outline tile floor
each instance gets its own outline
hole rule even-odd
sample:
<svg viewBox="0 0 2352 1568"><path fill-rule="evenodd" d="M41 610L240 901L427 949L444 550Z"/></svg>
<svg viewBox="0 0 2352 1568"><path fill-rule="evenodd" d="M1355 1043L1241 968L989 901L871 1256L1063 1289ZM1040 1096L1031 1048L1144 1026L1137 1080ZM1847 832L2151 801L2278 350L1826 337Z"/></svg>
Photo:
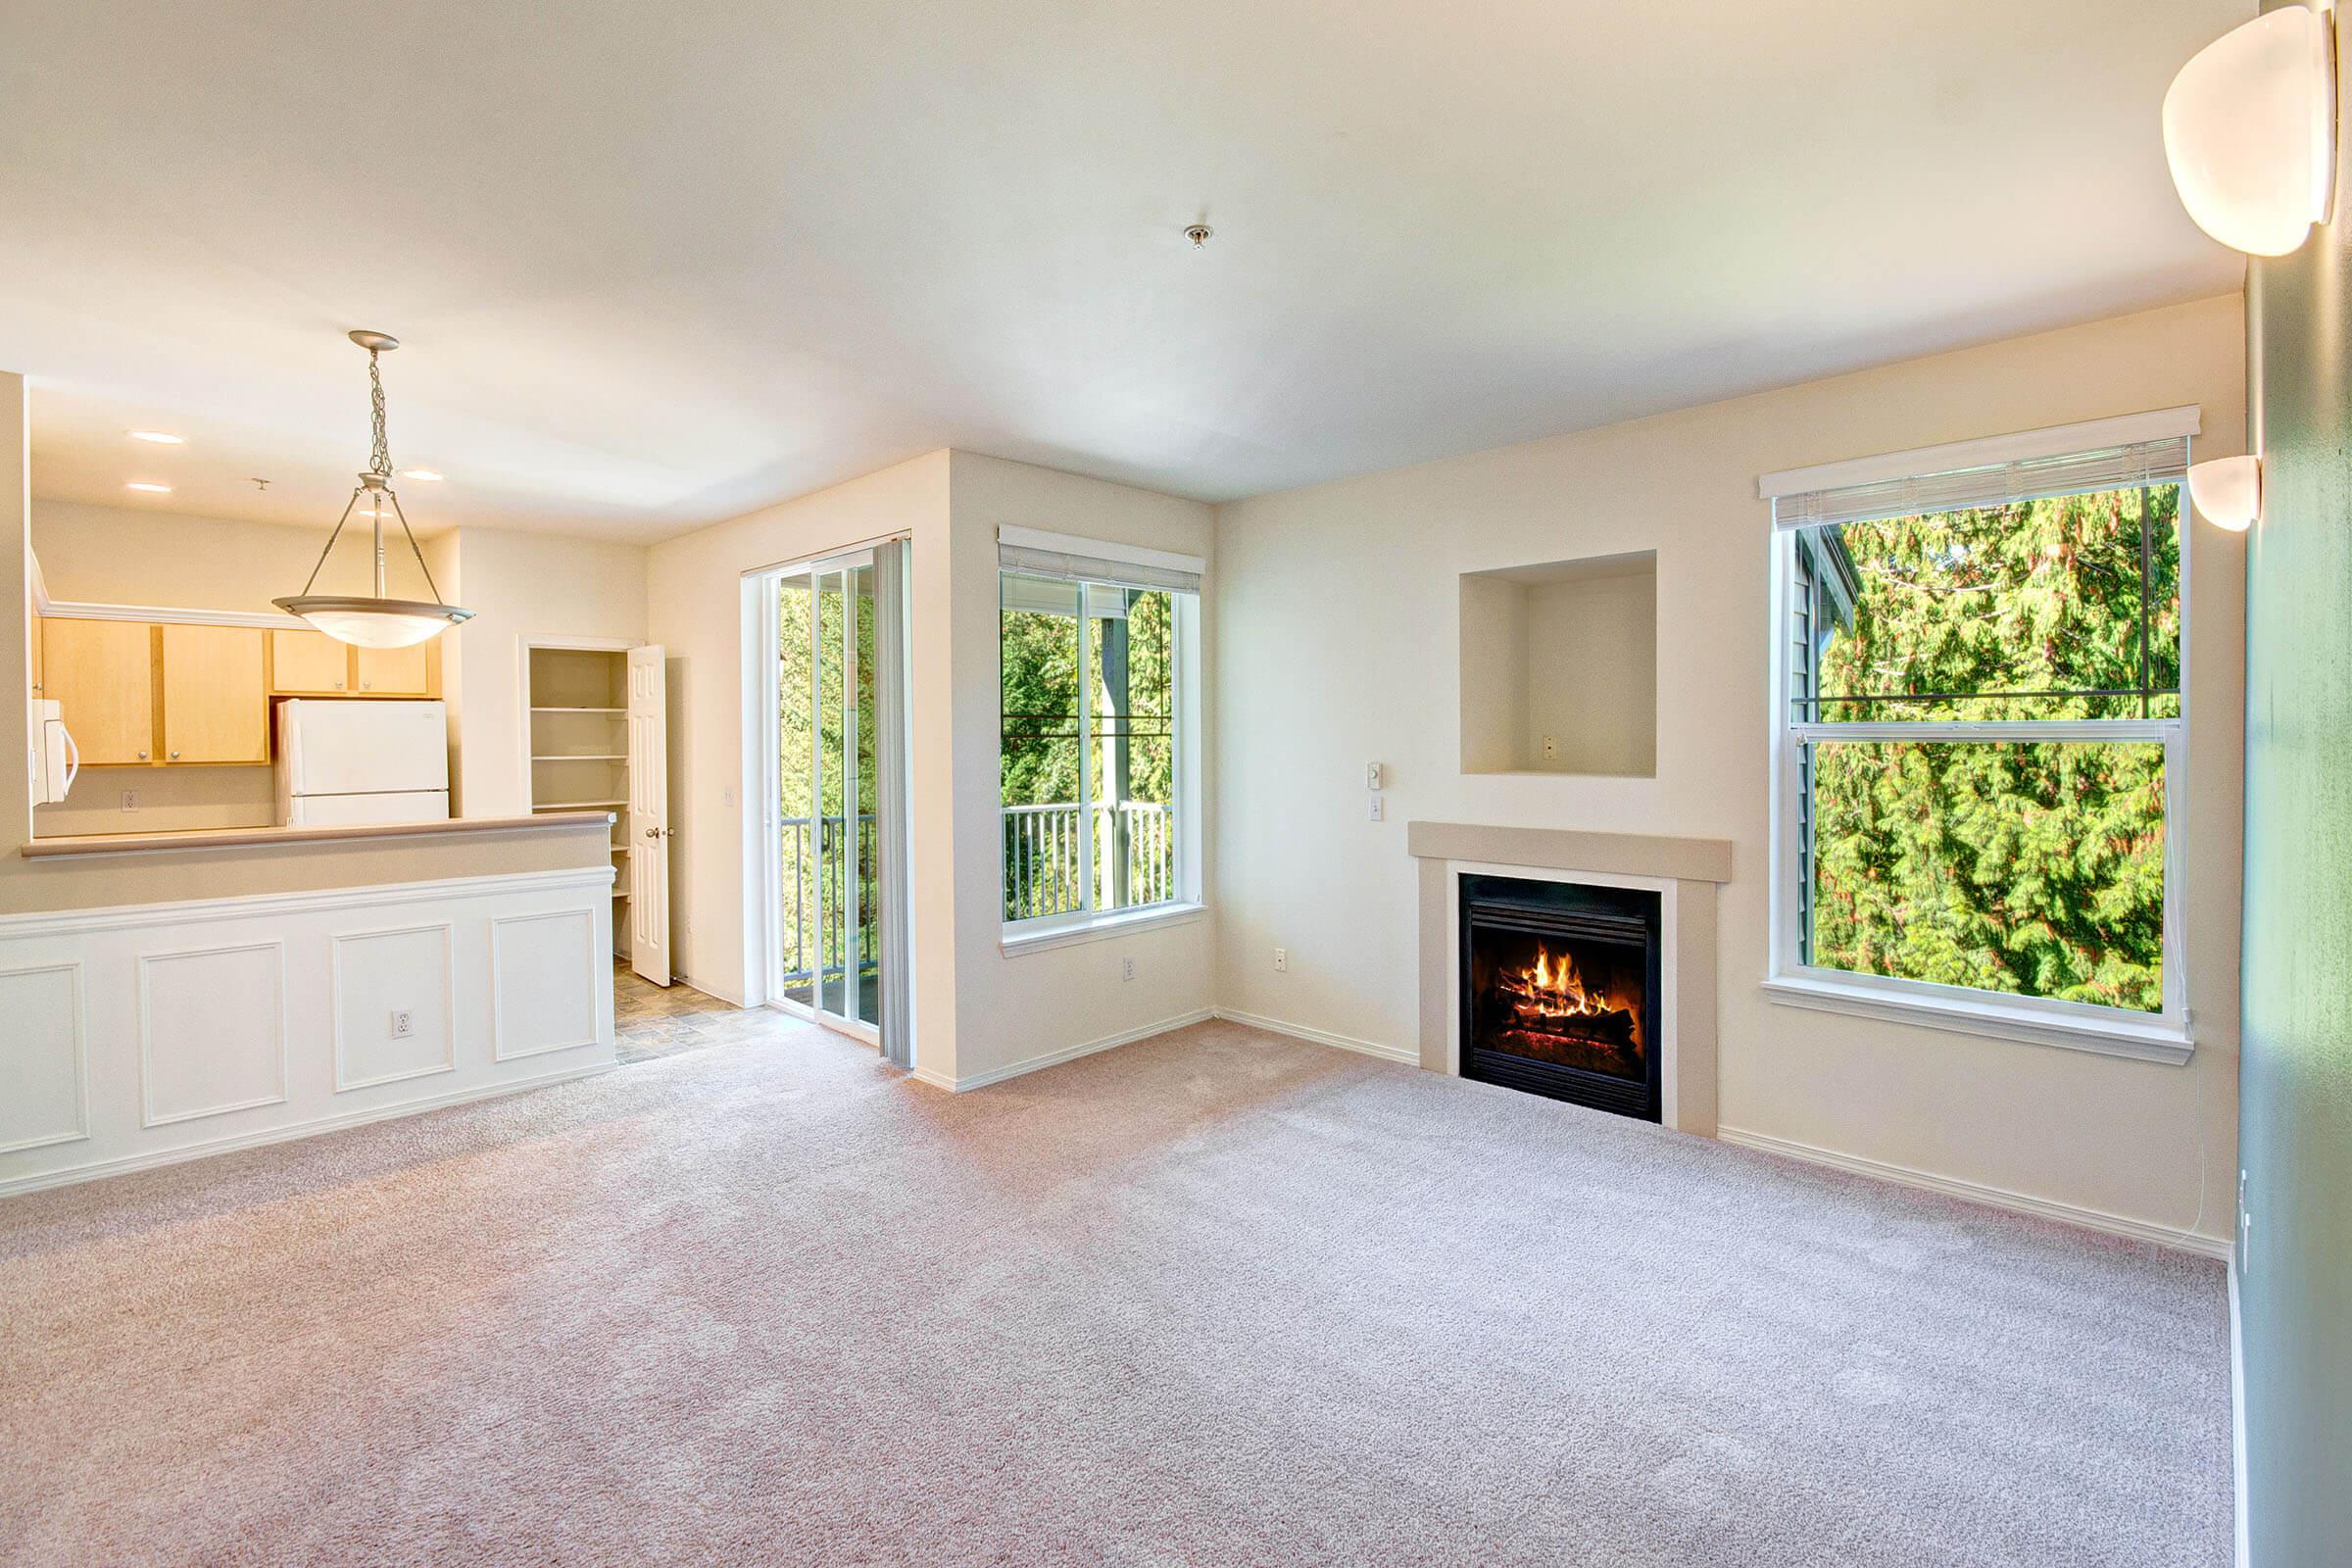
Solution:
<svg viewBox="0 0 2352 1568"><path fill-rule="evenodd" d="M615 1034L618 1063L627 1064L664 1057L717 1044L778 1036L804 1026L801 1021L767 1008L743 1009L678 982L666 988L652 985L616 960L614 986Z"/></svg>

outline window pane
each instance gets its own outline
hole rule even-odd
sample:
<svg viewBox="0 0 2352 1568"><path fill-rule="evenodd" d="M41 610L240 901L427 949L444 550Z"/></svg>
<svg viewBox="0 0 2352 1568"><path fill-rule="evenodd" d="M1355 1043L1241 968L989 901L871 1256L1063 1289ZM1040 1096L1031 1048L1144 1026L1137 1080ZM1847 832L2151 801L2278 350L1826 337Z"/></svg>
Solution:
<svg viewBox="0 0 2352 1568"><path fill-rule="evenodd" d="M2004 507L1863 521L1806 530L1797 539L1798 581L1812 580L1815 591L1794 593L1790 635L1813 649L1809 677L1793 694L1793 717L1802 722L2178 717L2180 636L2179 485L2164 484L2042 499Z"/></svg>
<svg viewBox="0 0 2352 1568"><path fill-rule="evenodd" d="M1002 578L1002 700L1001 764L1004 919L1015 920L1072 911L1083 906L1080 779L1078 589L1072 583L1006 573Z"/></svg>
<svg viewBox="0 0 2352 1568"><path fill-rule="evenodd" d="M2166 813L2164 748L2158 743L1832 742L1802 747L1813 784L1812 964L1819 967L2153 1012L2161 1011Z"/></svg>
<svg viewBox="0 0 2352 1568"><path fill-rule="evenodd" d="M1086 592L1093 766L1096 906L1106 910L1172 901L1176 897L1173 723L1173 605L1169 593L1088 584Z"/></svg>

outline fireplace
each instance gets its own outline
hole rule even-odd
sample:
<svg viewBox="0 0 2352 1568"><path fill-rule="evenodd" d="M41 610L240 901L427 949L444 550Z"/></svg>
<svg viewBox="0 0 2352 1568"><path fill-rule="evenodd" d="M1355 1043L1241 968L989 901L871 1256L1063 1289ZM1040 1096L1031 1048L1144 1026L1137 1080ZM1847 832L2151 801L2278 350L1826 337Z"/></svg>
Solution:
<svg viewBox="0 0 2352 1568"><path fill-rule="evenodd" d="M1653 891L1479 874L1460 877L1461 1074L1653 1122L1660 1121L1660 899Z"/></svg>

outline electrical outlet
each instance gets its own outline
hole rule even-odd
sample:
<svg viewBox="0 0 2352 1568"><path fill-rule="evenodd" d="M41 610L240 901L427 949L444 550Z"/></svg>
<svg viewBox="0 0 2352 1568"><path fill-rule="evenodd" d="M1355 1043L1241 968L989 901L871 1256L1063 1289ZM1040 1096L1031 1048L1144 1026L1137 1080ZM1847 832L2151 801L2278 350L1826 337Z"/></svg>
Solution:
<svg viewBox="0 0 2352 1568"><path fill-rule="evenodd" d="M2238 1242L2236 1262L2242 1278L2250 1269L2250 1235L2252 1218L2247 1202L2248 1173L2242 1169L2239 1174L2237 1200Z"/></svg>
<svg viewBox="0 0 2352 1568"><path fill-rule="evenodd" d="M1549 735L1544 735L1542 740L1542 755L1545 760L1556 760L1558 756L1556 737Z"/></svg>
<svg viewBox="0 0 2352 1568"><path fill-rule="evenodd" d="M1276 947L1273 953L1273 967L1278 972L1288 972L1288 956L1286 948Z"/></svg>
<svg viewBox="0 0 2352 1568"><path fill-rule="evenodd" d="M1377 793L1368 795L1368 820L1379 821L1385 820L1385 797Z"/></svg>
<svg viewBox="0 0 2352 1568"><path fill-rule="evenodd" d="M122 795L122 802L121 810L127 812L136 812L139 808L139 795L135 790L124 790Z"/></svg>
<svg viewBox="0 0 2352 1568"><path fill-rule="evenodd" d="M1121 958L1121 981L1133 981L1137 976L1137 960L1132 956L1126 956Z"/></svg>
<svg viewBox="0 0 2352 1568"><path fill-rule="evenodd" d="M406 1039L413 1035L413 1014L410 1009L401 1008L392 1010L390 1014L390 1039Z"/></svg>

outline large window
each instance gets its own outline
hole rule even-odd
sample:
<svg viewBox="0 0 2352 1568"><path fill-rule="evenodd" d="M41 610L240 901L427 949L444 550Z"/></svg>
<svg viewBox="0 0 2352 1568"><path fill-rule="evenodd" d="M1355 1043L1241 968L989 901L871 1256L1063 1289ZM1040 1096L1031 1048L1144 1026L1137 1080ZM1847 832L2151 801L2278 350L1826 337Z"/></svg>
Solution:
<svg viewBox="0 0 2352 1568"><path fill-rule="evenodd" d="M1007 543L1001 579L1001 833L1003 913L1007 926L1043 933L1159 907L1197 903L1198 835L1190 717L1189 668L1198 612L1197 572Z"/></svg>
<svg viewBox="0 0 2352 1568"><path fill-rule="evenodd" d="M2171 1054L2185 1051L2185 1016L2178 959L2179 854L2174 820L2182 753L2182 438L2178 435L1775 496L1780 605L1774 982L1790 993L2001 1018L2015 1034Z"/></svg>

